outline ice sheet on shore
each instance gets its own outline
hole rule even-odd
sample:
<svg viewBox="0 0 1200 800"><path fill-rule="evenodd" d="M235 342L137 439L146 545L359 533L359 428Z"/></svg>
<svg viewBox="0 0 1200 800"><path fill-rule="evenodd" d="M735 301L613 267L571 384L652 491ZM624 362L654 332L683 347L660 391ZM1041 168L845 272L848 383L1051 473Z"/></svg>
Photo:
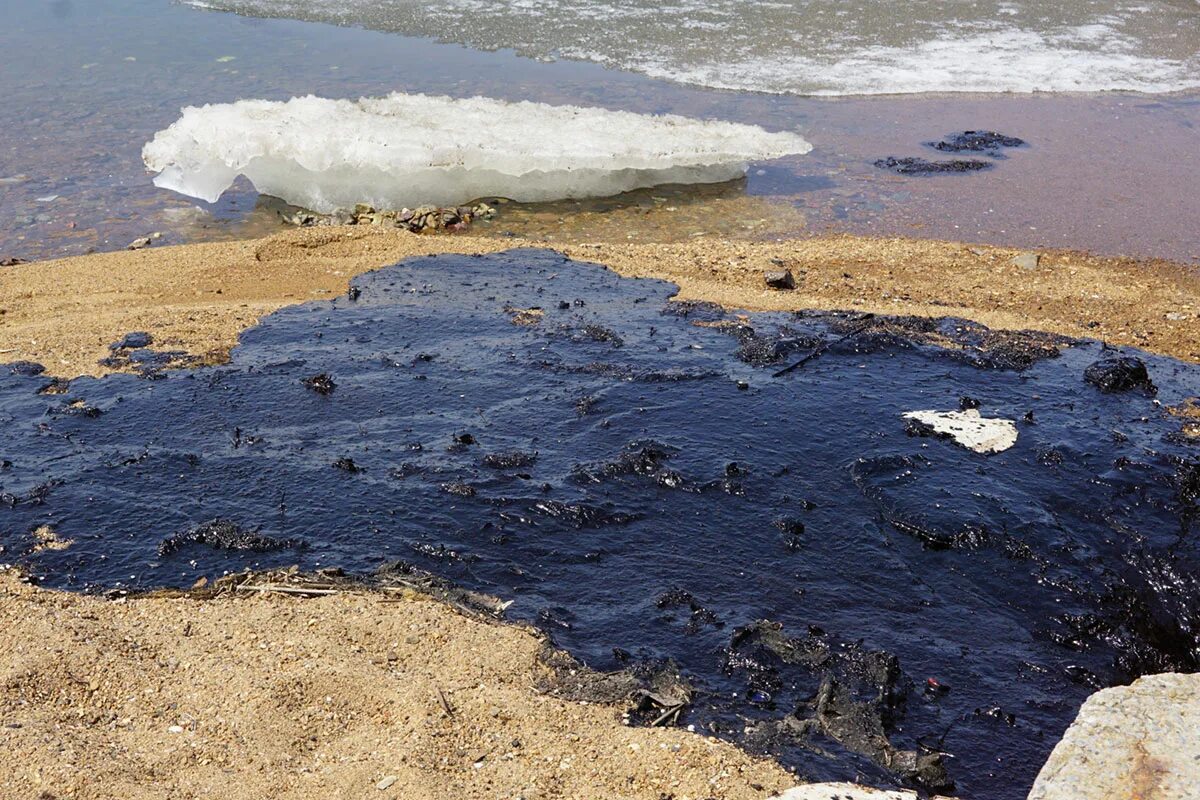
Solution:
<svg viewBox="0 0 1200 800"><path fill-rule="evenodd" d="M282 102L259 100L185 108L180 119L144 146L143 159L158 186L212 202L242 174L261 192L325 214L363 202L385 209L424 204L451 205L490 195L528 202L609 195L666 183L712 183L740 177L750 162L809 152L811 146L795 132L768 132L752 125L527 102L515 103L480 97L465 99L396 93L386 97L342 101L308 96Z"/></svg>

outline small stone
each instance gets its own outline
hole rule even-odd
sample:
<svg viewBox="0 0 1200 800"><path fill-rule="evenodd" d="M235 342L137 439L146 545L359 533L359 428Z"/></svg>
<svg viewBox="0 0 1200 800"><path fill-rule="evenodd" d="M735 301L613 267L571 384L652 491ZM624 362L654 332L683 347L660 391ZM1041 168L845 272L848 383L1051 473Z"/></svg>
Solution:
<svg viewBox="0 0 1200 800"><path fill-rule="evenodd" d="M181 734L184 730L182 726L177 725L173 725L168 728L168 732L172 734Z"/></svg>
<svg viewBox="0 0 1200 800"><path fill-rule="evenodd" d="M398 777L394 775L389 775L384 777L376 784L376 788L381 791L385 791L398 781Z"/></svg>
<svg viewBox="0 0 1200 800"><path fill-rule="evenodd" d="M0 267L14 266L27 263L27 260L15 257L6 258L0 259Z"/></svg>
<svg viewBox="0 0 1200 800"><path fill-rule="evenodd" d="M1165 314L1165 318L1170 321L1183 321L1190 318L1189 314L1182 312L1169 312Z"/></svg>
<svg viewBox="0 0 1200 800"><path fill-rule="evenodd" d="M794 277L790 270L782 270L780 271L768 271L764 273L764 278L766 285L770 288L778 290L794 290L796 285Z"/></svg>
<svg viewBox="0 0 1200 800"><path fill-rule="evenodd" d="M151 237L147 236L136 239L127 246L127 250L139 250L149 246L153 240Z"/></svg>
<svg viewBox="0 0 1200 800"><path fill-rule="evenodd" d="M1018 254L1011 259L1012 264L1022 269L1031 270L1037 269L1040 264L1041 258L1040 254L1029 252Z"/></svg>

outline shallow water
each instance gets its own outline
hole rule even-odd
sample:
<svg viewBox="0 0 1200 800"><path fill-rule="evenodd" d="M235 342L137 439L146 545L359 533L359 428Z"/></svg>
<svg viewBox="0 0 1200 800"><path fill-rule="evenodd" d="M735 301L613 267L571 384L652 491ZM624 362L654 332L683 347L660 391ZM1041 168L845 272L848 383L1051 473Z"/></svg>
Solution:
<svg viewBox="0 0 1200 800"><path fill-rule="evenodd" d="M1200 6L1191 0L916 0L889 4L874 0L781 0L766 3L747 0L590 0L581 3L558 0L449 0L438 14L429 14L425 3L410 0L186 0L195 6L270 17L291 17L436 38L481 49L509 49L536 59L572 58L714 88L813 95L849 95L952 91L1004 92L1125 90L1158 92L1200 87Z"/></svg>
<svg viewBox="0 0 1200 800"><path fill-rule="evenodd" d="M297 21L252 19L153 0L112 0L101 4L0 0L0 47L6 55L0 91L0 257L45 258L120 248L156 230L166 233L161 244L263 235L280 229L280 218L243 182L211 206L154 188L140 161L141 145L177 118L181 106L256 97L282 99L303 93L352 98L401 90L594 105L650 113L669 112L798 130L816 146L807 157L753 166L743 185L645 193L612 201L505 207L494 224L474 229L488 235L529 235L546 239L671 240L706 235L733 238L773 238L834 231L958 239L1023 246L1074 247L1112 253L1192 259L1200 255L1200 194L1193 190L1200 181L1200 105L1194 95L1155 97L1119 94L818 99L696 89L582 62L541 63L503 51L486 53L416 38ZM935 155L922 144L958 130L988 128L1024 138L1031 144L987 172L963 176L901 177L872 166L882 156Z"/></svg>
<svg viewBox="0 0 1200 800"><path fill-rule="evenodd" d="M1200 393L1200 367L1142 354L1159 389L1105 394L1083 380L1086 366L1113 353L1092 341L1054 347L1047 336L996 337L972 323L812 314L735 314L712 307L669 305L670 284L628 278L538 250L493 256L419 258L357 279L348 297L283 309L244 335L228 366L159 372L152 347L133 337L114 353L149 373L73 380L63 394L38 394L50 381L22 364L0 376L0 410L8 430L0 478L0 546L50 585L69 588L189 586L201 575L290 564L368 572L397 559L515 602L508 615L535 622L587 664L604 669L638 661L674 660L701 692L683 721L780 756L807 777L891 784L896 776L835 731L793 740L772 724L812 716L811 699L821 686L856 689L897 750L942 749L950 776L966 798L1019 799L1088 692L1144 672L1200 666L1196 540L1200 454L1160 406ZM1019 420L1015 447L986 457L942 439L910 435L900 414L917 409L953 410L976 401L983 416ZM214 518L239 525L247 550L212 547ZM734 633L758 620L778 622L794 641L782 648L761 632ZM44 524L73 545L38 552L35 530ZM900 672L881 682L868 667L891 664L882 652L896 655ZM930 677L950 691L924 691Z"/></svg>

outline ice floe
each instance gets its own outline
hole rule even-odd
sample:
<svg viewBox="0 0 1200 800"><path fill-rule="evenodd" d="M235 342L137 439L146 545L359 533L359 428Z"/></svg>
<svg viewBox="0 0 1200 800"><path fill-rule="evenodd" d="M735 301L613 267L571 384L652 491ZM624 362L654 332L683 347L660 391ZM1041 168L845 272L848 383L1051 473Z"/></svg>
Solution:
<svg viewBox="0 0 1200 800"><path fill-rule="evenodd" d="M525 202L610 195L666 183L711 183L740 177L750 162L809 152L811 145L794 132L770 132L752 125L527 102L511 102L479 97L467 99L397 93L386 97L338 100L306 96L284 102L257 100L184 108L182 117L144 147L143 159L158 186L212 202L242 174L261 192L315 211L328 213L364 202L381 209L425 204L450 205L488 196L501 196Z"/></svg>
<svg viewBox="0 0 1200 800"><path fill-rule="evenodd" d="M995 453L1009 449L1017 442L1018 434L1014 421L1001 418L983 418L977 409L942 412L931 410L906 412L902 416L928 427L934 434L947 436L966 448L979 453Z"/></svg>

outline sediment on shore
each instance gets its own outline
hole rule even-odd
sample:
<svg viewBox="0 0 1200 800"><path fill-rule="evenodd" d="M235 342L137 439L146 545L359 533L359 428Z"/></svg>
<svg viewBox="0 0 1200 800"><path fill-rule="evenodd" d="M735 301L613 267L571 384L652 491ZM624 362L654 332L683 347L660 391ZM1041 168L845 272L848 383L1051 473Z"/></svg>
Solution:
<svg viewBox="0 0 1200 800"><path fill-rule="evenodd" d="M1135 347L1200 363L1200 270L1171 262L1098 257L1070 251L1027 253L1003 248L934 241L831 236L765 243L701 239L672 245L576 244L554 248L573 258L603 263L623 275L660 278L679 284L681 297L754 310L846 309L877 313L964 317L995 328L1034 329ZM422 236L399 230L354 226L298 229L257 240L152 248L17 265L0 269L0 354L6 360L26 359L43 363L50 374L66 377L110 371L97 362L108 354L108 346L129 331L151 331L158 348L183 350L216 362L222 360L243 330L279 307L342 294L353 276L413 256L442 253L485 253L546 244L532 241L461 236ZM779 291L766 287L764 272L790 270L797 288Z"/></svg>

